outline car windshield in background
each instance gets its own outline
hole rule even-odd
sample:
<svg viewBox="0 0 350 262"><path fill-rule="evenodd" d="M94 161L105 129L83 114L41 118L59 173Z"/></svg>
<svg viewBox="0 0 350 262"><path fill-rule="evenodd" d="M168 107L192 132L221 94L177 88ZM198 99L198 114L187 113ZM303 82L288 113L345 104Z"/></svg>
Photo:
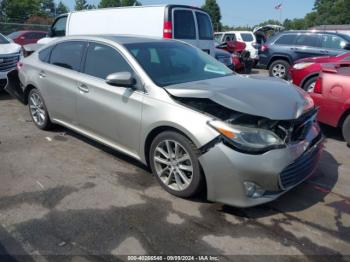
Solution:
<svg viewBox="0 0 350 262"><path fill-rule="evenodd" d="M6 36L9 37L7 38L13 39L17 38L21 33L22 32L14 32Z"/></svg>
<svg viewBox="0 0 350 262"><path fill-rule="evenodd" d="M176 84L222 77L234 74L231 70L210 56L200 50L185 44L173 42L153 42L148 43L126 44L125 46L132 54L150 77L160 87Z"/></svg>
<svg viewBox="0 0 350 262"><path fill-rule="evenodd" d="M0 44L8 44L9 42L9 40L7 38L0 34Z"/></svg>
<svg viewBox="0 0 350 262"><path fill-rule="evenodd" d="M241 36L244 42L253 42L254 40L253 35L248 33L241 33Z"/></svg>

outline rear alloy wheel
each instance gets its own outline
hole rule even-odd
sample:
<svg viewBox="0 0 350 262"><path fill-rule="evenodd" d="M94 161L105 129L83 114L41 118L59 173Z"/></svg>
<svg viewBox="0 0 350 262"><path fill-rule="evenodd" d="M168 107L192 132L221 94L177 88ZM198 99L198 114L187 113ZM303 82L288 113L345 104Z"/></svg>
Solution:
<svg viewBox="0 0 350 262"><path fill-rule="evenodd" d="M287 80L288 79L289 71L290 66L288 62L284 60L276 60L271 64L269 68L269 72L270 76L275 77L276 77Z"/></svg>
<svg viewBox="0 0 350 262"><path fill-rule="evenodd" d="M317 76L310 78L308 81L307 80L303 86L303 89L307 92L312 93L314 90L316 82L318 77Z"/></svg>
<svg viewBox="0 0 350 262"><path fill-rule="evenodd" d="M152 171L163 188L171 194L181 197L190 197L198 193L202 186L203 182L203 176L200 167L197 150L193 143L181 134L174 132L164 132L157 136L152 143L150 151L150 163Z"/></svg>
<svg viewBox="0 0 350 262"><path fill-rule="evenodd" d="M343 124L342 129L342 133L345 140L350 147L350 115L348 115L344 121Z"/></svg>
<svg viewBox="0 0 350 262"><path fill-rule="evenodd" d="M47 110L43 99L40 93L39 94L39 90L34 88L30 92L28 98L28 102L29 110L31 117L33 121L37 127L43 130L46 130L50 128L52 124L49 118L49 115Z"/></svg>

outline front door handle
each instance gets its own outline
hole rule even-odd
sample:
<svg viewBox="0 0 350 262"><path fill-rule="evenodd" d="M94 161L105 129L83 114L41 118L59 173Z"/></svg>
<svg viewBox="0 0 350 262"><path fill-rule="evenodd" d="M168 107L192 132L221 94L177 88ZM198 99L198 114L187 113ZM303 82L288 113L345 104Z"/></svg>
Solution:
<svg viewBox="0 0 350 262"><path fill-rule="evenodd" d="M45 78L46 77L46 73L44 71L40 71L39 76L41 78Z"/></svg>
<svg viewBox="0 0 350 262"><path fill-rule="evenodd" d="M86 93L90 92L89 91L89 89L87 85L83 84L78 84L78 88L81 92Z"/></svg>

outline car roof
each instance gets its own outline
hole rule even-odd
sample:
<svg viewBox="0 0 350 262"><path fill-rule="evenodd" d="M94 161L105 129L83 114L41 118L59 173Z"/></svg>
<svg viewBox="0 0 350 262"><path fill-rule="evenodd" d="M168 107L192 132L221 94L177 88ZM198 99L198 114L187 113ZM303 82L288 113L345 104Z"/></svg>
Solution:
<svg viewBox="0 0 350 262"><path fill-rule="evenodd" d="M131 35L75 35L77 36L73 36L63 37L59 39L62 40L87 40L85 41L98 40L102 41L104 40L111 41L122 45L127 44L142 43L167 42L171 41L178 42L178 41L170 39L166 39L158 37L139 36Z"/></svg>
<svg viewBox="0 0 350 262"><path fill-rule="evenodd" d="M287 34L291 33L289 34L295 33L293 34L297 33L308 34L306 33L316 34L318 33L334 35L342 35L342 34L334 32L323 31L313 30L291 30L287 31L283 31L279 33L282 34Z"/></svg>

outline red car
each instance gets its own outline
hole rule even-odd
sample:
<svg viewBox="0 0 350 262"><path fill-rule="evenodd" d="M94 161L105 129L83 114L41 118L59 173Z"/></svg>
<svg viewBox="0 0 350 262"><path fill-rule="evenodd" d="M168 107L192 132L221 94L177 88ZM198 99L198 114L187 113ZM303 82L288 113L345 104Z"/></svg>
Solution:
<svg viewBox="0 0 350 262"><path fill-rule="evenodd" d="M310 94L316 104L320 109L318 116L319 122L335 127L341 128L344 137L347 143L350 145L350 62L341 62L334 64L326 64L322 66L320 76L317 80L313 92Z"/></svg>
<svg viewBox="0 0 350 262"><path fill-rule="evenodd" d="M29 31L20 31L14 32L8 35L7 37L11 39L16 43L23 46L24 45L38 43L36 42L47 35L47 32L43 31L31 31L27 30Z"/></svg>
<svg viewBox="0 0 350 262"><path fill-rule="evenodd" d="M311 92L314 87L316 81L318 77L319 73L321 69L321 64L326 63L335 63L341 61L350 61L350 52L335 56L328 56L308 58L298 60L290 70L290 75L294 84L300 87L306 91Z"/></svg>

